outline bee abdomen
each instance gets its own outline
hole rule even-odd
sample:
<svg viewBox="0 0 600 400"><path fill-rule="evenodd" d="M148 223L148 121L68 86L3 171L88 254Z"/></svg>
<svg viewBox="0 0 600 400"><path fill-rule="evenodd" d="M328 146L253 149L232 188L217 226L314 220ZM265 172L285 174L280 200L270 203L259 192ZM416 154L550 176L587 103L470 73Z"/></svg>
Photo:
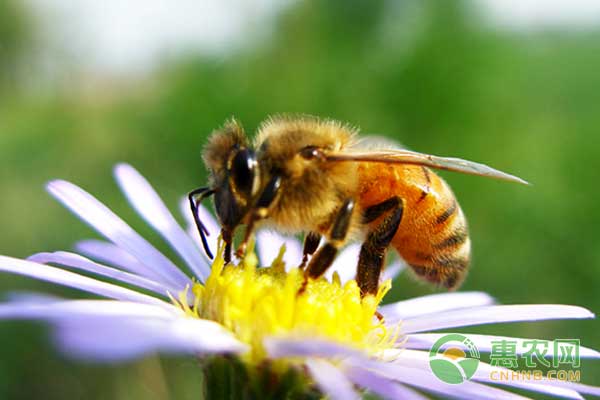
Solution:
<svg viewBox="0 0 600 400"><path fill-rule="evenodd" d="M457 228L446 237L444 239L433 245L434 248L440 250L452 248L465 243L469 238L468 229L463 225Z"/></svg>
<svg viewBox="0 0 600 400"><path fill-rule="evenodd" d="M418 276L432 283L443 286L449 289L455 288L465 278L470 262L470 258L469 254L460 254L452 254L436 257L434 256L420 264L410 263L409 265ZM470 246L470 242L465 242L465 245Z"/></svg>
<svg viewBox="0 0 600 400"><path fill-rule="evenodd" d="M450 205L444 212L437 217L435 221L437 225L441 225L443 224L458 211L459 211L458 204L455 199L453 199Z"/></svg>
<svg viewBox="0 0 600 400"><path fill-rule="evenodd" d="M470 243L466 219L452 191L442 178L426 167L406 165L384 166L373 164L365 164L360 166L361 186L360 198L364 209L383 202L392 197L401 197L404 202L404 212L402 221L392 241L392 245L418 276L425 280L451 289L458 287L466 275L470 260ZM372 224L378 221L372 222L367 217L367 223Z"/></svg>
<svg viewBox="0 0 600 400"><path fill-rule="evenodd" d="M415 273L420 277L435 284L451 289L456 288L462 281L466 275L470 262L470 241L465 218L457 204L448 208L448 211L454 207L454 211L441 214L442 215L450 214L443 221L447 224L444 229L432 238L430 246L425 250L415 251L413 257L408 257L407 261ZM442 219L438 216L436 222ZM451 214L455 216L450 219Z"/></svg>

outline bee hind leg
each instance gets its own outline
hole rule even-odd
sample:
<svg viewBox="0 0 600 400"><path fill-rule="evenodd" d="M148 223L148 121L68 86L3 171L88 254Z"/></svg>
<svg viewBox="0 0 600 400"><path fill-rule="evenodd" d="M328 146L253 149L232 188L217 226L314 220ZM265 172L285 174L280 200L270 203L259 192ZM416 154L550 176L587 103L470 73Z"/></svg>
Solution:
<svg viewBox="0 0 600 400"><path fill-rule="evenodd" d="M361 248L359 257L356 280L363 297L368 294L376 294L378 289L380 275L385 263L385 257L388 246L395 235L402 219L403 211L403 202L401 198L397 197L393 197L383 202L365 210L363 219L367 222L371 222L375 220L385 212L389 212L388 216L374 229L369 232L366 239Z"/></svg>
<svg viewBox="0 0 600 400"><path fill-rule="evenodd" d="M328 240L315 254L311 259L307 267L304 271L304 280L298 294L302 294L305 290L308 283L308 279L316 279L323 275L333 262L340 246L344 243L349 230L353 212L355 207L355 201L352 199L348 199L343 204L336 214L329 236ZM314 236L311 241L316 239ZM316 243L318 247L318 241Z"/></svg>
<svg viewBox="0 0 600 400"><path fill-rule="evenodd" d="M367 224L374 221L386 212L402 207L402 200L399 196L394 196L380 203L371 206L366 208L363 212L363 223Z"/></svg>

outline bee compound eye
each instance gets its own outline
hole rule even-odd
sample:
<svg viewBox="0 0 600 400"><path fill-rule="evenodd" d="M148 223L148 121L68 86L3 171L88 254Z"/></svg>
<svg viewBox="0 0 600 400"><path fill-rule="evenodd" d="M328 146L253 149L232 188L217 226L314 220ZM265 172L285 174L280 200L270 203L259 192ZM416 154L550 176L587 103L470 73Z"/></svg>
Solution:
<svg viewBox="0 0 600 400"><path fill-rule="evenodd" d="M248 149L242 149L235 155L232 161L230 172L230 175L236 187L237 191L249 195L252 193L256 175L257 163L254 152Z"/></svg>
<svg viewBox="0 0 600 400"><path fill-rule="evenodd" d="M299 153L302 157L308 160L314 159L316 158L320 158L322 154L319 148L315 146L305 146L307 147L302 148Z"/></svg>

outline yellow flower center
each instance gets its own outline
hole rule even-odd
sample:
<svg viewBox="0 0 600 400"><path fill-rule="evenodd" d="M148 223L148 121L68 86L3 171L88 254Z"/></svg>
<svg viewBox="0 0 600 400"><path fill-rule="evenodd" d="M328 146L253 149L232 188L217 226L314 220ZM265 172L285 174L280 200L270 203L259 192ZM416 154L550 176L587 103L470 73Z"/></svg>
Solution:
<svg viewBox="0 0 600 400"><path fill-rule="evenodd" d="M369 294L362 299L356 281L352 280L342 285L336 273L332 283L323 278L309 281L304 292L298 293L304 279L303 272L296 267L286 273L282 259L285 249L282 245L279 255L273 262L270 268L257 268L257 259L252 250L239 265L224 265L221 249L213 264L211 273L205 284L195 283L191 288L191 297L188 288L179 295L179 299L172 298L173 303L185 311L188 316L216 321L231 330L238 339L250 345L251 351L243 356L246 361L256 363L262 361L266 355L263 343L264 337L309 338L318 338L330 340L365 351L372 356L382 355L384 349L392 348L399 329L390 330L376 316L377 306L391 287L391 280L384 282L375 296Z"/></svg>

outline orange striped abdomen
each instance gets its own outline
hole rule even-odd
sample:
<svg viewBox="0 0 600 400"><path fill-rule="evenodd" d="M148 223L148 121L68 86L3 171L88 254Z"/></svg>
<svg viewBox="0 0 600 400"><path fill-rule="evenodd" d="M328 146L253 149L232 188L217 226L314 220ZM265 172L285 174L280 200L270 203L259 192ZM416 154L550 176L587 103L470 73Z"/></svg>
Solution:
<svg viewBox="0 0 600 400"><path fill-rule="evenodd" d="M417 275L431 282L442 285L450 289L458 286L464 278L470 261L470 244L466 219L451 190L444 180L426 167L410 165L396 165L380 163L362 163L359 167L359 205L364 209L395 196L403 198L404 210L402 220L392 242L393 246ZM381 222L382 217L370 224L371 230Z"/></svg>

